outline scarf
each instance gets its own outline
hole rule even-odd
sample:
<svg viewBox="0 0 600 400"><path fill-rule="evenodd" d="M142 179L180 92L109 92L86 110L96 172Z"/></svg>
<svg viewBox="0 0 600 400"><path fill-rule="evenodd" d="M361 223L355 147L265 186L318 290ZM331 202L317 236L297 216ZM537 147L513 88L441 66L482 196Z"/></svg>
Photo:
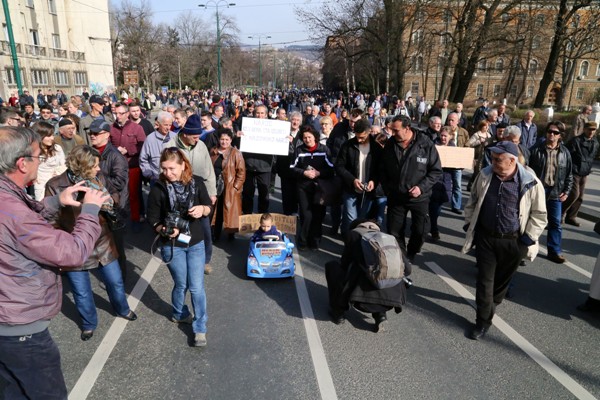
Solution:
<svg viewBox="0 0 600 400"><path fill-rule="evenodd" d="M187 211L194 206L195 188L195 181L192 179L189 184L186 185L179 181L173 182L166 182L170 206L172 211L183 210Z"/></svg>
<svg viewBox="0 0 600 400"><path fill-rule="evenodd" d="M75 184L81 181L85 181L84 186L93 189L100 191L105 195L111 195L97 176L89 179L77 176L69 169L67 169L67 177L71 183ZM114 200L110 197L102 204L101 210L111 212L114 208Z"/></svg>

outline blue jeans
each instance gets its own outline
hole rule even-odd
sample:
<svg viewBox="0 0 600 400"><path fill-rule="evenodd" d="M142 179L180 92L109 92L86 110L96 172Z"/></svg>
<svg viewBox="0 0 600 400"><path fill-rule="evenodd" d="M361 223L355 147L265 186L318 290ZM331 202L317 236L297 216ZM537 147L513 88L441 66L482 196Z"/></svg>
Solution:
<svg viewBox="0 0 600 400"><path fill-rule="evenodd" d="M8 383L4 391L4 399L50 399L63 400L67 399L67 390L61 369L60 354L58 349L49 332L46 328L43 332L25 336L0 336L0 374Z"/></svg>
<svg viewBox="0 0 600 400"><path fill-rule="evenodd" d="M462 190L461 186L462 182L462 170L457 169L452 172L452 190L451 205L452 209L456 209L460 210L462 207Z"/></svg>
<svg viewBox="0 0 600 400"><path fill-rule="evenodd" d="M213 248L212 243L212 235L211 222L209 217L204 217L200 219L200 221L203 230L205 249L205 264L209 264L212 258L212 252Z"/></svg>
<svg viewBox="0 0 600 400"><path fill-rule="evenodd" d="M386 206L387 206L387 197L377 197L375 200L376 212L377 210L376 217L376 221L378 225L384 229L383 222L384 222Z"/></svg>
<svg viewBox="0 0 600 400"><path fill-rule="evenodd" d="M169 270L174 282L172 293L173 318L179 320L187 318L190 314L188 307L184 304L187 291L189 288L194 316L192 327L194 333L206 333L207 312L206 311L206 296L203 283L204 279L205 253L204 240L188 248L176 247L172 249L170 245L161 247L161 253L164 261L171 259L168 265Z"/></svg>
<svg viewBox="0 0 600 400"><path fill-rule="evenodd" d="M352 193L345 191L342 193L343 205L343 209L341 227L341 232L343 236L348 232L350 224L358 218L366 218L372 204L372 199L368 193Z"/></svg>
<svg viewBox="0 0 600 400"><path fill-rule="evenodd" d="M551 189L546 189L546 199L548 224L547 243L548 253L553 254L560 255L562 252L561 248L562 236L561 215L562 217L562 203L559 199L554 200L548 199Z"/></svg>
<svg viewBox="0 0 600 400"><path fill-rule="evenodd" d="M69 280L75 304L82 320L82 330L95 330L98 323L97 313L90 281L89 270L81 271L70 271L65 274ZM126 298L122 276L118 260L115 260L104 266L100 266L98 270L106 287L110 302L115 312L121 316L126 316L130 311Z"/></svg>

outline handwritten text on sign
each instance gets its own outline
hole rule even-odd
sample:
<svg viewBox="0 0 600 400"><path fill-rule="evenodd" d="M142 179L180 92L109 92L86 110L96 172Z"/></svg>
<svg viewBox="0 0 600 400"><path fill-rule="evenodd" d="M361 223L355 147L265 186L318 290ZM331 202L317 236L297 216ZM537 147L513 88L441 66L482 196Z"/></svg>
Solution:
<svg viewBox="0 0 600 400"><path fill-rule="evenodd" d="M242 121L242 130L245 134L241 139L241 144L240 151L261 154L284 155L288 155L289 146L290 122L275 120L250 118L244 117Z"/></svg>

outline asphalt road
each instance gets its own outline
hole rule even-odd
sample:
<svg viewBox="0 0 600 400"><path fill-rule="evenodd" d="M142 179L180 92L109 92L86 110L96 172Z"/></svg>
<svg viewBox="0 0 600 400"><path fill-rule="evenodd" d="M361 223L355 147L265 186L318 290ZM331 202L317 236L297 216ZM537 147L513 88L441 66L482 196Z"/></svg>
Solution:
<svg viewBox="0 0 600 400"><path fill-rule="evenodd" d="M576 311L575 307L586 299L590 276L598 253L600 237L592 231L592 222L582 220L582 227L564 227L564 249L570 264L558 266L541 256L517 272L513 297L498 307L494 326L482 342L466 338L476 315L470 299L474 296L475 271L473 255L461 255L463 218L444 210L440 219L442 241L424 244L422 253L416 257L412 277L416 285L409 291L408 303L400 315L390 314L387 331L372 333L372 317L352 310L345 325L336 326L328 320L324 264L341 253L341 239L325 237L321 251L297 253L298 273L294 279L274 280L248 280L244 272L249 239L223 240L214 247L213 274L206 277L209 319L206 348L193 348L191 327L169 322L172 281L166 267L152 260L149 250L153 238L149 230L128 237L127 253L131 271L127 280L127 290L139 319L133 323L114 317L105 291L93 279L100 324L90 342L79 340L78 318L66 283L63 311L51 324L51 332L61 350L64 373L71 399L500 399L600 399L600 318ZM276 193L272 208L280 208Z"/></svg>

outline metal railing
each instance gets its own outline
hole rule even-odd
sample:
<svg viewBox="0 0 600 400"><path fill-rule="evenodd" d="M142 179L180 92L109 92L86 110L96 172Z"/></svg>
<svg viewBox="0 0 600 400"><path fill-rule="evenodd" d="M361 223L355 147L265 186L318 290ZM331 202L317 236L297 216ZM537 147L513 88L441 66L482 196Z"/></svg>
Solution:
<svg viewBox="0 0 600 400"><path fill-rule="evenodd" d="M29 55L38 56L46 56L46 48L42 46L30 45L25 45L25 54Z"/></svg>
<svg viewBox="0 0 600 400"><path fill-rule="evenodd" d="M51 48L50 51L51 56L55 58L61 58L66 59L67 57L67 51L63 49L59 49Z"/></svg>
<svg viewBox="0 0 600 400"><path fill-rule="evenodd" d="M85 53L76 51L71 51L71 59L72 59L76 61L85 61Z"/></svg>
<svg viewBox="0 0 600 400"><path fill-rule="evenodd" d="M0 42L0 51L9 54L11 53L10 43L7 41L3 40L1 41ZM17 54L20 54L21 52L21 46L20 44L16 44L16 48Z"/></svg>

